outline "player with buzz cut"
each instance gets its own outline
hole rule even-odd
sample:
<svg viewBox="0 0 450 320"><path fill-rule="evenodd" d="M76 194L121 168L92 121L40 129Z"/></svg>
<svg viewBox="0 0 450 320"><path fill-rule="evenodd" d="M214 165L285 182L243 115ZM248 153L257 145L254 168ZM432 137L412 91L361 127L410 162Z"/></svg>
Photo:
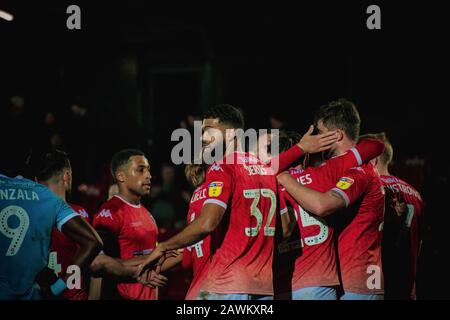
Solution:
<svg viewBox="0 0 450 320"><path fill-rule="evenodd" d="M35 180L47 187L64 201L71 195L72 183L72 170L69 158L65 152L55 149L49 149L44 151L34 150L29 160L29 164L35 175ZM49 261L48 267L58 276L63 275L70 265L77 250L77 243L70 239L56 228L52 230ZM89 270L96 275L106 274L118 276L137 276L140 269L136 266L125 266L118 261L103 254L96 257L92 263ZM59 296L64 299L73 300L84 300L88 299L92 300L98 298L88 286L88 274L84 273L80 280L80 287L68 289ZM85 209L80 206L70 203L70 207L88 222L89 217Z"/></svg>
<svg viewBox="0 0 450 320"><path fill-rule="evenodd" d="M380 177L386 192L386 207L383 240L383 267L385 278L385 295L386 299L405 300L411 299L416 300L416 281L417 265L421 240L423 236L423 219L424 203L420 194L416 189L402 179L390 174L389 170L389 166L393 158L393 148L385 133L379 133L366 135L360 138L375 138L383 141L385 145L385 150L375 161L376 167L381 176Z"/></svg>
<svg viewBox="0 0 450 320"><path fill-rule="evenodd" d="M15 151L5 148L0 160L0 221L0 300L29 300L40 299L44 296L59 296L68 288L67 281L71 274L67 270L61 273L59 277L53 284L42 282L37 285L35 281L43 270L48 270L46 266L48 261L51 236L51 232L54 226L77 245L75 252L69 264L79 266L81 273L86 270L102 248L102 242L95 230L77 213L60 198L46 187L36 182L17 175L17 168L25 158Z"/></svg>
<svg viewBox="0 0 450 320"><path fill-rule="evenodd" d="M383 300L383 278L381 260L381 244L384 207L384 195L379 175L371 163L363 164L360 152L354 152L359 135L360 119L356 108L349 100L339 99L321 107L316 114L315 122L320 134L337 129L339 139L330 150L328 158L334 156L317 169L320 174L307 176L307 171L284 173L278 176L279 182L300 207L300 215L303 226L317 226L303 235L306 248L304 252L314 252L313 248L325 248L324 243L331 247L333 240L329 240L331 227L334 227L338 241L338 256L344 294L339 299L344 300ZM333 249L329 248L323 255L315 253L315 260L322 269L322 273L307 278L302 286L313 288L319 283L323 291L316 291L317 297L324 295L335 298L336 292L332 286L338 284ZM346 165L343 159L352 153L359 166ZM308 265L304 263L302 272L308 271ZM333 223L324 223L333 219ZM315 274L313 269L310 273Z"/></svg>
<svg viewBox="0 0 450 320"><path fill-rule="evenodd" d="M203 118L203 145L204 157L211 156L218 146L223 146L223 156L218 158L209 168L206 175L207 194L199 216L177 235L160 244L148 258L147 263L150 264L158 258L163 258L166 251L182 248L199 242L207 236L211 235L209 270L203 283L198 299L216 300L220 299L235 300L271 299L273 294L272 273L273 246L275 231L275 216L277 209L277 183L272 169L255 156L245 152L240 152L238 148L237 130L244 128L243 112L230 105L219 105L210 109ZM280 156L279 167L284 169L304 152L316 151L335 142L334 133L317 136L307 135L305 139Z"/></svg>

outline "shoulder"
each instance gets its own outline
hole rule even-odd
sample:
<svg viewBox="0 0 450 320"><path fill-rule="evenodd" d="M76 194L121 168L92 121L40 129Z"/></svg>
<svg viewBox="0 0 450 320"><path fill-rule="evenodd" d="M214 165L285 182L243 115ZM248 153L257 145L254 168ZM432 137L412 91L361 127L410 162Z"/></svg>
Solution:
<svg viewBox="0 0 450 320"><path fill-rule="evenodd" d="M76 204L69 203L69 206L81 216L86 219L90 217L89 216L87 212L83 207Z"/></svg>
<svg viewBox="0 0 450 320"><path fill-rule="evenodd" d="M106 217L112 218L113 216L117 216L121 215L122 212L124 207L124 203L119 199L115 197L112 197L112 198L105 202L98 211L95 216L97 217L101 217L108 218Z"/></svg>
<svg viewBox="0 0 450 320"><path fill-rule="evenodd" d="M364 164L361 166L353 167L346 170L345 172L348 173L355 175L363 176L368 178L371 177L376 177L379 179L380 177L374 166L372 164L368 163L369 164Z"/></svg>

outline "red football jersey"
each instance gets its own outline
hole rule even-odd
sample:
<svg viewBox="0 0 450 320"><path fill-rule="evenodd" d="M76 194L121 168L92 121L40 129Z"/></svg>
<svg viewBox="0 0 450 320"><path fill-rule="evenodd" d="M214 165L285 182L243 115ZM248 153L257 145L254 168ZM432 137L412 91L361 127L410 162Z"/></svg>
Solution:
<svg viewBox="0 0 450 320"><path fill-rule="evenodd" d="M67 269L72 262L76 252L78 250L79 246L55 227L52 232L48 267L53 270L60 277L66 273ZM86 300L88 297L88 290L85 277L81 277L81 289L68 289L63 292L62 297L71 300ZM87 221L89 221L89 216L85 209L80 206L73 204L69 204L75 212L76 212Z"/></svg>
<svg viewBox="0 0 450 320"><path fill-rule="evenodd" d="M106 202L95 216L93 222L95 229L110 234L117 242L118 252L112 252L110 248L105 248L105 253L113 257L124 259L128 259L150 253L156 248L158 233L158 229L155 221L150 212L142 205L132 205L117 195ZM138 283L118 283L117 286L118 293L124 298L128 300L156 300L156 290Z"/></svg>
<svg viewBox="0 0 450 320"><path fill-rule="evenodd" d="M403 199L407 205L408 209L406 220L406 226L408 227L410 236L412 272L412 282L415 283L417 268L417 262L419 250L419 230L420 220L422 219L424 204L420 194L416 189L406 182L394 176L386 176L382 175L381 180L385 188L388 188L395 193L401 193ZM412 296L415 297L415 292L412 292Z"/></svg>
<svg viewBox="0 0 450 320"><path fill-rule="evenodd" d="M188 267L188 263L192 267L193 277L188 291L186 295L186 300L195 300L199 294L202 285L208 271L210 254L210 236L207 237L195 244L186 248L183 252L183 267ZM207 196L208 188L206 183L204 183L195 190L191 198L187 219L188 224L195 220L200 215L203 204Z"/></svg>
<svg viewBox="0 0 450 320"><path fill-rule="evenodd" d="M337 213L341 229L338 239L338 250L343 287L345 292L364 294L384 294L384 288L381 258L381 251L382 229L384 218L384 192L379 174L371 163L345 171L333 190L341 195L348 207L342 212Z"/></svg>
<svg viewBox="0 0 450 320"><path fill-rule="evenodd" d="M235 293L269 295L273 295L272 274L273 244L275 229L275 215L277 207L277 184L275 176L269 172L268 166L255 157L247 153L234 152L226 160L211 166L207 171L206 182L208 188L207 197L204 204L213 203L225 208L226 212L219 226L211 235L211 261L209 271L201 290L220 294Z"/></svg>
<svg viewBox="0 0 450 320"><path fill-rule="evenodd" d="M328 220L310 214L297 203L283 187L280 192L280 214L286 214L288 204L293 207L298 226L298 233L293 235L288 241L280 244L278 248L281 263L277 272L278 290L280 294L308 287L325 286L334 286L339 285L334 240L334 229ZM362 164L362 161L368 162L373 155L368 156L367 152L360 154L358 148L354 148L342 155L330 159L318 167L309 167L305 170L295 169L290 169L290 174L301 184L317 191L326 192L333 187L344 172L348 169ZM293 271L285 265L292 261L292 254L295 258L295 266ZM291 279L290 283L286 283L287 279Z"/></svg>

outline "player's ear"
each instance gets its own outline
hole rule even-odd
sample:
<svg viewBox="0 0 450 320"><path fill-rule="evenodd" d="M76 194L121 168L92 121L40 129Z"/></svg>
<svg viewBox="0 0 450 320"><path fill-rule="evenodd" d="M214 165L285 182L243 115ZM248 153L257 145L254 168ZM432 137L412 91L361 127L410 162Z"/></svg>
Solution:
<svg viewBox="0 0 450 320"><path fill-rule="evenodd" d="M377 157L371 160L373 166L377 166L379 162L379 157Z"/></svg>
<svg viewBox="0 0 450 320"><path fill-rule="evenodd" d="M71 174L70 170L65 170L63 174L63 181L65 184L70 182L71 178Z"/></svg>
<svg viewBox="0 0 450 320"><path fill-rule="evenodd" d="M344 137L344 132L340 129L336 129L337 137L337 139L338 137L337 142L340 142Z"/></svg>
<svg viewBox="0 0 450 320"><path fill-rule="evenodd" d="M126 181L126 176L124 171L120 170L119 170L115 172L115 177L117 181L118 182L122 182L122 183Z"/></svg>

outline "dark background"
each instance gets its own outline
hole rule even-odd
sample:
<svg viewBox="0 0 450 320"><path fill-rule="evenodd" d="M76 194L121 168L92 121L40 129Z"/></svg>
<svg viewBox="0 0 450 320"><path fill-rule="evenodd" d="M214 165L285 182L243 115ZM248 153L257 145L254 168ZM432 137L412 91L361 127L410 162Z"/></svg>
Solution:
<svg viewBox="0 0 450 320"><path fill-rule="evenodd" d="M449 220L444 200L448 193L448 165L443 155L448 147L447 102L437 97L448 89L445 10L437 4L410 2L382 3L314 2L251 4L227 2L192 4L171 3L163 7L143 1L111 2L92 2L0 1L0 8L15 14L13 22L0 21L0 107L5 111L12 95L24 97L30 127L12 129L3 124L2 137L28 134L22 141L34 145L42 142L42 125L45 114L51 110L56 115L64 143L80 173L77 183L96 184L113 153L125 147L138 147L149 153L156 182L160 165L170 160L170 134L187 115L201 115L210 105L228 103L244 109L247 127L267 128L269 116L274 116L284 121L287 127L304 132L311 122L314 111L321 105L340 97L351 99L359 109L362 120L362 133L385 131L393 143L395 151L394 173L408 180L423 193L429 209L427 224L431 230L423 283L423 298L447 296L444 262L448 241L445 235ZM382 30L366 29L366 9L369 4L380 4L382 15ZM81 30L68 30L66 9L71 3L81 6ZM74 101L88 108L89 120L78 124L70 120L70 106Z"/></svg>

